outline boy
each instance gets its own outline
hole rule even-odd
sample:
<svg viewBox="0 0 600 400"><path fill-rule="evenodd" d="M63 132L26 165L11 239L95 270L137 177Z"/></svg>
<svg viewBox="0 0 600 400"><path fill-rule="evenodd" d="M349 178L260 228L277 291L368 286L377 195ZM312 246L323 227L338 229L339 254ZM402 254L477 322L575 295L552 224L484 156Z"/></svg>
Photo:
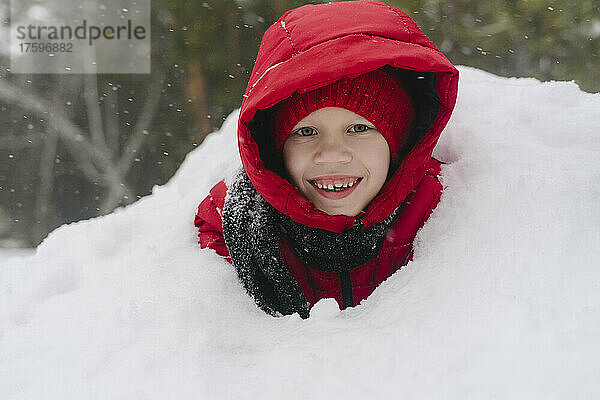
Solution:
<svg viewBox="0 0 600 400"><path fill-rule="evenodd" d="M441 186L437 178L441 164L430 156L452 112L457 92L458 72L405 13L383 3L371 1L356 1L304 6L286 13L265 33L245 95L238 122L238 142L243 168L228 187L221 180L200 205L195 219L201 246L212 248L234 265L241 282L260 308L272 315L300 314L305 319L312 305L322 298L335 298L341 308L355 306L411 258L414 237L440 199Z"/></svg>

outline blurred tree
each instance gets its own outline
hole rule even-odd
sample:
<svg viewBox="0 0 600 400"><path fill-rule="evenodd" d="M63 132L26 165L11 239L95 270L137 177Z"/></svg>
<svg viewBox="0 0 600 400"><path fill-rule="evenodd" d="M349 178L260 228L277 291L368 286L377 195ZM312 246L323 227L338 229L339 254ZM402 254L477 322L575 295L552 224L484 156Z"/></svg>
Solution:
<svg viewBox="0 0 600 400"><path fill-rule="evenodd" d="M153 63L153 74L149 76L129 75L11 75L7 67L0 69L0 100L2 104L0 120L7 128L0 137L0 157L9 161L0 165L0 198L3 207L11 215L12 227L2 235L30 244L37 244L50 230L63 223L110 212L116 207L134 200L141 184L148 192L148 183L144 184L144 178L137 177L135 163L142 161L142 156L158 139L148 134L161 101L161 90L165 83L165 69L160 62ZM153 44L156 52L169 46L157 39ZM160 33L162 29L157 25L155 32ZM9 64L4 56L1 64ZM145 179L154 179L151 174Z"/></svg>
<svg viewBox="0 0 600 400"><path fill-rule="evenodd" d="M504 76L529 76L544 80L575 80L583 90L594 92L600 91L600 2L592 0L569 2L550 0L514 0L487 2L468 0L390 0L389 3L406 11L453 63L474 66Z"/></svg>

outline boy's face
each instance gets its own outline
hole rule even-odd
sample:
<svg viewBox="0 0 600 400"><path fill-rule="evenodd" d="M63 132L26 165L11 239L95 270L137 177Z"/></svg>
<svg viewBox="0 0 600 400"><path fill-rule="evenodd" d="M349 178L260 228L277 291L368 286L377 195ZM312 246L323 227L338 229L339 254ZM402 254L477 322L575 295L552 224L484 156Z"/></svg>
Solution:
<svg viewBox="0 0 600 400"><path fill-rule="evenodd" d="M283 155L285 167L293 183L317 208L331 215L340 215L355 216L362 212L380 190L386 180L390 162L390 151L386 140L373 124L358 114L342 108L334 107L325 107L311 113L296 124L283 147Z"/></svg>

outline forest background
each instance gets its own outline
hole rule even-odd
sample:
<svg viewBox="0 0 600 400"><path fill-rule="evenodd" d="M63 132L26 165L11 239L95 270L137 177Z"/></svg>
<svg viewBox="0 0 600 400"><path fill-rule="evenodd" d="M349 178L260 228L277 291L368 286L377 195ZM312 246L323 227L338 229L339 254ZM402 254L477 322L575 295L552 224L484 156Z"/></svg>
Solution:
<svg viewBox="0 0 600 400"><path fill-rule="evenodd" d="M0 247L35 247L52 230L62 224L105 214L151 193L152 187L166 182L176 171L186 155L201 143L208 133L218 128L229 113L239 107L263 33L286 10L311 2L284 0L223 0L203 1L181 0L152 0L151 30L152 52L152 73L147 75L107 74L90 75L14 74L10 72L8 29L10 25L8 0L0 0L3 39L0 43L0 213ZM534 77L541 80L573 80L586 92L600 92L600 1L511 0L483 2L472 0L387 0L388 4L398 7L408 14L454 64L468 65L506 77Z"/></svg>

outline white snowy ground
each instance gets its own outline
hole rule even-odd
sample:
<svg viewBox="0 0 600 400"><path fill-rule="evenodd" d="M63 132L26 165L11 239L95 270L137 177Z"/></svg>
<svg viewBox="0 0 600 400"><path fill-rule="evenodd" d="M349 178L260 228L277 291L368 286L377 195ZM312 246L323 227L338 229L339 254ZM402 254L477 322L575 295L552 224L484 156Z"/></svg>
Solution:
<svg viewBox="0 0 600 400"><path fill-rule="evenodd" d="M505 79L463 66L458 106L435 155L448 163L443 169L444 194L438 207L419 235L414 261L381 285L363 305L340 313L332 299L318 304L307 321L295 316L275 319L260 312L238 283L232 267L210 251L198 248L193 220L196 207L214 183L239 166L234 138L235 114L188 157L175 177L152 195L108 216L55 229L28 260L13 258L0 266L0 398L5 399L345 399L382 398L431 399L581 399L598 397L600 385L600 94L583 94L574 83L541 83L533 79Z"/></svg>
<svg viewBox="0 0 600 400"><path fill-rule="evenodd" d="M9 248L0 247L0 263L8 260L12 258L23 258L34 254L36 251L29 248L15 248L7 247Z"/></svg>

